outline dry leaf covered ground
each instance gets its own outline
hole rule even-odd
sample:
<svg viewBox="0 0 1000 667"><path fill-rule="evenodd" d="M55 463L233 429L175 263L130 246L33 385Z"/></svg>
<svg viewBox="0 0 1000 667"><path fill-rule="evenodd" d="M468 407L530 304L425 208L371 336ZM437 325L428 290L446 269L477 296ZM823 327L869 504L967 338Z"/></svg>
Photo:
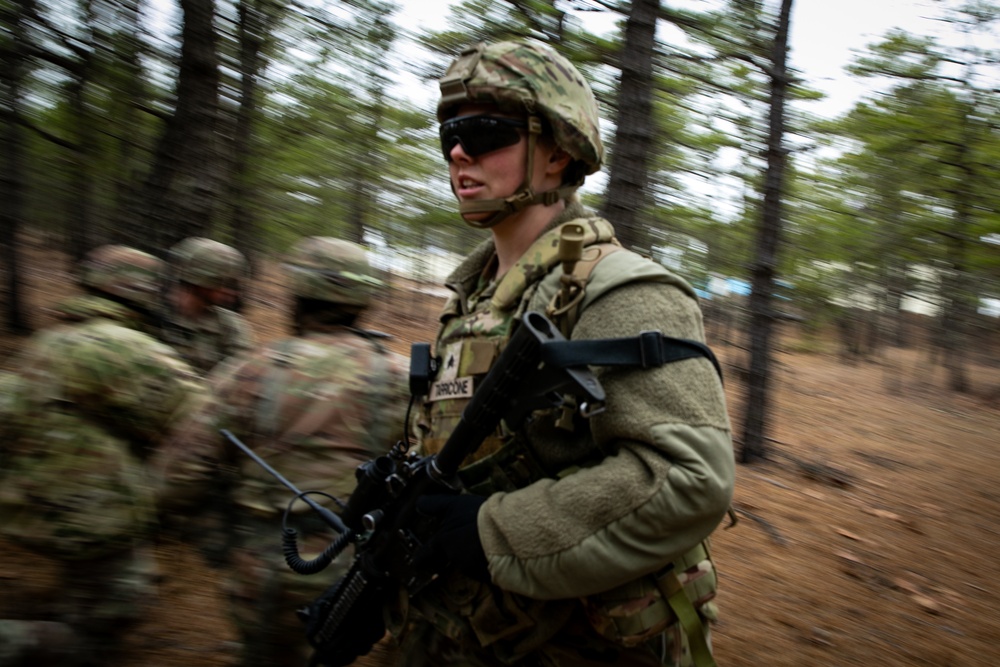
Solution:
<svg viewBox="0 0 1000 667"><path fill-rule="evenodd" d="M893 350L880 363L843 364L831 355L780 353L771 461L739 468L735 505L740 521L734 528L718 531L713 544L721 575L720 604L723 616L713 635L722 667L848 665L982 667L1000 666L1000 525L1000 405L996 400L1000 369L980 364L973 369L974 395L944 393L944 374L927 366L923 355L911 350ZM131 639L126 665L232 665L231 632L219 594L217 575L179 544L160 545L163 598ZM390 297L377 303L366 324L394 335L393 347L405 355L411 341L430 340L440 298L398 282ZM63 256L35 247L25 272L35 324L47 323L38 311L69 292L70 277ZM280 277L271 267L254 286L247 312L263 339L282 335L286 327ZM741 384L732 372L727 386L734 423L741 413ZM903 389L897 396L882 389L886 368L897 368ZM20 340L0 337L0 367L7 365ZM24 575L0 559L0 577ZM719 350L723 359L737 365L738 351L724 347Z"/></svg>

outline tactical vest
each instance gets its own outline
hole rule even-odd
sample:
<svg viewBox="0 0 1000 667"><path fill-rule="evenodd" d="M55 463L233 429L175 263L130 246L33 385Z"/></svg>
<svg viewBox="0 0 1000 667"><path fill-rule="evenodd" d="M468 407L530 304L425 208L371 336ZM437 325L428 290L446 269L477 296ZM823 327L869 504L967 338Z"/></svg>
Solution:
<svg viewBox="0 0 1000 667"><path fill-rule="evenodd" d="M628 283L651 282L673 284L693 294L689 286L661 266L630 252L621 252L610 223L597 217L570 221L543 234L498 283L482 285L466 299L455 293L444 308L436 352L440 360L439 372L431 386L418 427L423 454L437 453L444 444L476 388L506 344L517 321L528 311L547 311L568 338L579 313L607 291ZM593 628L605 637L629 648L663 635L664 652L688 655L677 664L714 665L700 617L714 619L715 574L707 541L661 571L580 601ZM594 464L606 456L589 436L589 429L580 419L554 413L536 418L534 427L572 439L575 461L550 460L534 449L522 434L514 434L502 426L467 460L459 474L468 491L482 495L522 488L541 478L565 476L582 466ZM582 226L584 251L572 274L585 287L572 304L558 302L563 279L558 252L560 235L569 224ZM469 616L469 608L457 609L425 602L421 610L447 635L456 634L460 615ZM509 634L503 629L477 627L477 618L498 616L475 611L468 620L481 643ZM518 607L537 610L536 624L551 623L552 604L532 602ZM689 651L685 635L694 637Z"/></svg>

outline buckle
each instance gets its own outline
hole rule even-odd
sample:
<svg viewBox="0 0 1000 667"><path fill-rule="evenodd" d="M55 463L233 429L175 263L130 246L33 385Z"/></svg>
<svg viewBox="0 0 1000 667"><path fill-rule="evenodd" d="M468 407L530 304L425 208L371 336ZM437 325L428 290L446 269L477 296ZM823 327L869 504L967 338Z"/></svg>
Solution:
<svg viewBox="0 0 1000 667"><path fill-rule="evenodd" d="M642 368L656 367L661 366L665 363L663 356L662 335L659 331L645 331L640 333L638 337L640 362Z"/></svg>
<svg viewBox="0 0 1000 667"><path fill-rule="evenodd" d="M480 43L463 50L458 58L454 61L445 74L439 81L441 96L440 108L442 108L469 101L467 82L472 76L482 55L485 45Z"/></svg>
<svg viewBox="0 0 1000 667"><path fill-rule="evenodd" d="M525 205L530 204L535 195L530 189L526 190L522 190L510 196L503 200L515 212Z"/></svg>

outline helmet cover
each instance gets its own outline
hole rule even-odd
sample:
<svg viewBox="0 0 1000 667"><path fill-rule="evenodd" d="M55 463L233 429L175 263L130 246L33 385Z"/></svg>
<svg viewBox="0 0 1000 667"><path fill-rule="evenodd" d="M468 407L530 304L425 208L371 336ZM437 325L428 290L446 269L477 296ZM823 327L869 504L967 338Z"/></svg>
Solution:
<svg viewBox="0 0 1000 667"><path fill-rule="evenodd" d="M290 250L284 268L291 280L291 293L299 297L364 308L368 306L377 290L386 284L377 278L374 270L369 263L367 251L361 245L330 237L311 236L301 239Z"/></svg>
<svg viewBox="0 0 1000 667"><path fill-rule="evenodd" d="M78 268L79 285L119 298L128 303L151 311L156 309L158 305L164 264L161 260L149 254L134 248L122 245L105 245L96 248L87 253Z"/></svg>
<svg viewBox="0 0 1000 667"><path fill-rule="evenodd" d="M223 288L237 288L246 273L247 263L242 253L230 246L211 239L200 237L189 237L176 244L170 251L170 258L177 280L198 286L212 289Z"/></svg>
<svg viewBox="0 0 1000 667"><path fill-rule="evenodd" d="M604 155L599 128L599 110L591 88L575 66L549 46L535 41L507 41L488 45L482 44L466 49L451 65L440 81L441 97L436 111L439 122L452 118L461 104L495 104L500 111L518 116L538 114L545 120L557 145L572 157L587 166L586 175L600 170Z"/></svg>

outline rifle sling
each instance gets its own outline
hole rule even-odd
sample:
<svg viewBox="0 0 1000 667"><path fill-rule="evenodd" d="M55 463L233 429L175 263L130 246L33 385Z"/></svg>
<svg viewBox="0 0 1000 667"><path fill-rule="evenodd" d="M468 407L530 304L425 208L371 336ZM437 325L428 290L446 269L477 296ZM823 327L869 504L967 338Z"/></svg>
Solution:
<svg viewBox="0 0 1000 667"><path fill-rule="evenodd" d="M710 360L721 380L722 375L721 366L709 346L697 341L666 336L656 331L648 331L629 338L558 341L542 343L542 362L557 368L567 368L588 366L631 366L646 369L686 359L703 357Z"/></svg>

